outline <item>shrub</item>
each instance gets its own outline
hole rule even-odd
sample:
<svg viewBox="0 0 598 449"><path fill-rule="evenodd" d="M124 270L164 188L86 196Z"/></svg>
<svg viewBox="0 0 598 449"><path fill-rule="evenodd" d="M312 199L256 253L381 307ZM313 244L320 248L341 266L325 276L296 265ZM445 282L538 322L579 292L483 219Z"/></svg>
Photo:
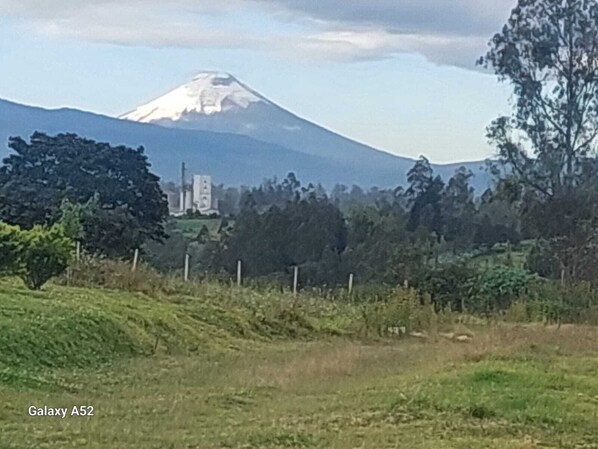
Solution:
<svg viewBox="0 0 598 449"><path fill-rule="evenodd" d="M362 307L363 320L368 331L372 331L381 336L396 333L397 329L401 329L407 333L413 331L430 331L435 332L437 324L437 316L427 297L421 297L417 291L411 288L403 288L401 287L396 289L383 301L364 303Z"/></svg>
<svg viewBox="0 0 598 449"><path fill-rule="evenodd" d="M464 311L465 301L470 295L471 289L478 274L477 270L468 266L463 263L450 263L427 271L423 275L416 283L418 288L421 292L426 293L430 296L436 310L440 310L450 308L451 310Z"/></svg>
<svg viewBox="0 0 598 449"><path fill-rule="evenodd" d="M141 261L138 265L136 271L132 271L132 267L130 262L109 259L103 256L83 253L81 261L72 266L69 279L61 278L58 282L83 287L103 287L112 289L144 293L150 295L165 294L172 293L176 290L173 285L174 276L161 275L155 270Z"/></svg>
<svg viewBox="0 0 598 449"><path fill-rule="evenodd" d="M18 273L28 288L35 290L40 289L51 277L59 275L65 271L68 265L70 259L72 248L72 242L69 238L65 236L63 226L56 225L48 229L40 226L35 226L30 230L20 232L20 240L22 243L22 248L20 252Z"/></svg>
<svg viewBox="0 0 598 449"><path fill-rule="evenodd" d="M92 200L88 201L85 205L77 203L71 203L68 199L64 199L61 204L61 214L60 223L63 227L65 235L76 241L84 238L84 231L82 225L82 218L86 208L94 201Z"/></svg>
<svg viewBox="0 0 598 449"><path fill-rule="evenodd" d="M473 287L473 298L475 301L472 305L475 312L479 312L486 313L505 310L509 308L513 302L520 298L523 294L528 292L530 286L535 277L525 270L517 267L501 266L495 266L486 270L479 275Z"/></svg>
<svg viewBox="0 0 598 449"><path fill-rule="evenodd" d="M18 227L8 225L4 223L0 222L0 275L10 275L16 273L18 268L20 255L22 250L21 231Z"/></svg>
<svg viewBox="0 0 598 449"><path fill-rule="evenodd" d="M598 324L598 291L588 282L579 282L564 284L554 281L541 279L540 281L533 283L527 294L523 298L527 305L527 310L535 310L535 315L531 316L531 320L540 318L546 322L559 323L563 322L572 323Z"/></svg>

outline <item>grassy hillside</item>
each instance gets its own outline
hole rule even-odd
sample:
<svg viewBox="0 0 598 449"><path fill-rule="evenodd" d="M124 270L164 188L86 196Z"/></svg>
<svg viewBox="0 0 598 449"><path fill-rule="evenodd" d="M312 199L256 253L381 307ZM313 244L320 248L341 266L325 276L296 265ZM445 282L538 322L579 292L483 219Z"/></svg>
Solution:
<svg viewBox="0 0 598 449"><path fill-rule="evenodd" d="M191 356L159 356L126 360L91 370L58 370L59 385L54 390L0 387L3 404L0 410L0 447L10 449L70 447L134 449L191 448L366 448L377 449L403 447L414 448L596 448L596 423L598 400L597 360L598 336L596 329L496 329L466 345L441 341L433 343L406 341L401 344L371 344L342 340L304 342L277 341L235 352L204 353ZM26 416L30 404L69 408L75 405L93 405L94 417L43 418Z"/></svg>
<svg viewBox="0 0 598 449"><path fill-rule="evenodd" d="M44 375L53 368L84 368L135 356L148 356L156 353L175 354L211 353L244 347L253 342L262 342L279 338L314 338L320 335L331 335L349 331L353 320L346 308L328 303L317 304L307 301L297 304L285 295L271 296L246 290L225 288L217 285L203 285L197 297L177 295L162 298L115 290L48 286L42 292L30 292L15 282L0 282L0 383L31 386L45 382Z"/></svg>
<svg viewBox="0 0 598 449"><path fill-rule="evenodd" d="M12 282L0 282L0 447L9 449L44 448L139 448L154 449L227 448L422 448L595 448L598 419L598 327L499 324L478 328L469 344L439 339L355 339L361 320L359 307L313 299L205 284L194 286L193 295L145 295L114 290L50 286L33 293ZM27 412L31 405L53 407L94 406L94 417L30 417Z"/></svg>

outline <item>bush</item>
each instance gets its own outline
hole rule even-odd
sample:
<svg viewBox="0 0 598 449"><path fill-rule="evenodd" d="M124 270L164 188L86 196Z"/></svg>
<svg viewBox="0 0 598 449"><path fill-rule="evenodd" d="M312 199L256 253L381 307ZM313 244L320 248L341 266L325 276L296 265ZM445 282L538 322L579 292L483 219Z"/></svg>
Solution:
<svg viewBox="0 0 598 449"><path fill-rule="evenodd" d="M415 282L420 292L427 293L430 297L437 311L449 308L452 310L463 311L465 305L466 299L470 297L472 287L478 275L478 271L462 263L451 263L426 271L420 279Z"/></svg>
<svg viewBox="0 0 598 449"><path fill-rule="evenodd" d="M529 288L535 277L525 270L516 267L502 266L495 266L486 270L479 275L473 287L472 293L472 299L474 299L472 306L474 312L483 313L487 313L506 310L518 299L524 294L528 292Z"/></svg>
<svg viewBox="0 0 598 449"><path fill-rule="evenodd" d="M149 295L168 294L176 292L174 286L175 278L171 276L161 275L154 269L141 261L138 265L136 271L132 271L132 266L130 262L109 259L103 256L98 256L91 254L83 253L80 262L73 264L69 278L62 277L58 282L81 287L102 287L119 290L144 293ZM179 283L183 283L180 276Z"/></svg>
<svg viewBox="0 0 598 449"><path fill-rule="evenodd" d="M527 292L535 276L520 268L507 266L496 266L483 270L458 262L441 266L427 271L417 282L418 291L429 295L437 311L448 309L461 312L488 313L506 310L518 299Z"/></svg>
<svg viewBox="0 0 598 449"><path fill-rule="evenodd" d="M23 242L23 248L20 259L20 276L26 284L28 288L35 290L39 289L52 277L57 276L64 272L68 266L71 255L72 247L72 242L64 233L64 229L60 226L54 226L48 229L40 226L35 226L30 230L21 232L21 238Z"/></svg>
<svg viewBox="0 0 598 449"><path fill-rule="evenodd" d="M19 263L19 258L22 250L21 231L18 227L8 225L4 223L0 222L0 275L10 275L16 273Z"/></svg>
<svg viewBox="0 0 598 449"><path fill-rule="evenodd" d="M380 336L396 334L407 333L414 331L425 331L436 332L438 318L427 297L421 297L417 291L411 288L403 288L401 287L394 290L384 301L365 303L362 306L362 316L368 333L372 331Z"/></svg>
<svg viewBox="0 0 598 449"><path fill-rule="evenodd" d="M0 223L0 275L9 276L20 276L28 288L37 290L52 277L62 274L67 268L72 248L72 242L65 234L62 226L56 225L50 228L36 226L29 230L22 230L17 227Z"/></svg>
<svg viewBox="0 0 598 449"><path fill-rule="evenodd" d="M563 285L559 282L543 279L534 283L527 294L523 298L527 305L528 310L536 310L536 314L530 318L540 318L544 321L554 323L573 323L598 324L598 291L588 282L576 282Z"/></svg>

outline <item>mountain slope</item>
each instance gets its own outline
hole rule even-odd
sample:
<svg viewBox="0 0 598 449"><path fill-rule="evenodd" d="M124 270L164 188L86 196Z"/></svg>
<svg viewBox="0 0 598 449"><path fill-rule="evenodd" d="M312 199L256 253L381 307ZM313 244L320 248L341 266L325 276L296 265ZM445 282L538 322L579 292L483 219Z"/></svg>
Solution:
<svg viewBox="0 0 598 449"><path fill-rule="evenodd" d="M155 172L166 180L178 181L181 161L185 161L192 171L212 174L215 182L233 185L260 183L265 177L283 176L293 169L307 180L331 180L342 174L337 166L324 159L295 152L275 145L257 141L248 137L228 134L169 129L153 125L130 122L72 109L47 110L0 100L0 158L8 154L7 144L9 135L27 137L37 130L52 134L71 132L96 140L135 147L143 145Z"/></svg>
<svg viewBox="0 0 598 449"><path fill-rule="evenodd" d="M172 128L118 119L72 109L49 110L0 100L0 158L8 154L7 142L9 136L29 137L35 130L53 134L70 131L95 140L136 147L143 145L152 165L152 169L165 180L178 181L181 162L185 161L192 172L211 174L215 182L230 185L256 185L265 178L275 176L282 177L292 170L304 182L320 182L328 188L339 182L349 185L391 187L406 183L405 174L413 164L412 160L386 155L381 163L362 163L349 157L344 160L296 151L277 144L260 141L246 136L235 134ZM437 172L444 176L450 176L457 166L437 166ZM487 180L482 176L475 181L479 185L485 185ZM481 164L469 165L474 169Z"/></svg>
<svg viewBox="0 0 598 449"><path fill-rule="evenodd" d="M248 87L230 74L217 72L202 72L190 81L153 101L121 116L123 119L155 124L166 127L231 133L244 135L275 144L306 154L320 156L350 166L352 171L371 171L379 173L381 184L390 182L396 184L403 182L404 174L413 164L412 160L375 149L342 136L297 116L275 104L262 95ZM458 166L465 165L479 175L478 184L483 184L487 178L480 170L484 163L476 162L463 164L453 164L437 167L438 172L445 178L450 177Z"/></svg>

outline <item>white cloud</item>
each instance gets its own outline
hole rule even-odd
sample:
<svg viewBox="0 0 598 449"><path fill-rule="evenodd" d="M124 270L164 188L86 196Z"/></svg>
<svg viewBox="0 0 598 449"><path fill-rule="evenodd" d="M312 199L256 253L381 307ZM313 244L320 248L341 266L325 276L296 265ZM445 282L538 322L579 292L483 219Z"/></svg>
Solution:
<svg viewBox="0 0 598 449"><path fill-rule="evenodd" d="M315 21L325 28L323 32L305 36L299 43L299 49L306 55L324 59L347 61L390 57L400 52L417 53L436 63L474 68L476 59L484 53L487 43L495 32L499 31L517 0L302 0L251 0L268 6L284 13L288 21L297 15Z"/></svg>
<svg viewBox="0 0 598 449"><path fill-rule="evenodd" d="M117 19L106 21L95 21L84 26L79 26L74 19L55 21L45 21L39 24L39 29L51 36L63 38L73 38L92 42L107 43L128 46L143 46L159 48L173 47L186 48L257 48L261 45L260 41L252 36L229 30L211 28L207 25L203 26L184 20L172 20L159 22L151 18L136 18L136 23L134 27L122 16Z"/></svg>
<svg viewBox="0 0 598 449"><path fill-rule="evenodd" d="M291 45L286 46L290 51L305 58L323 61L334 61L341 62L384 58L397 51L396 38L383 31L373 30L351 31L328 31L304 36L294 39Z"/></svg>
<svg viewBox="0 0 598 449"><path fill-rule="evenodd" d="M262 49L284 54L299 54L304 58L340 62L388 58L400 52L418 53L437 63L473 68L475 60L484 50L486 44L494 32L499 30L515 0L217 0L1 0L0 5L0 16L20 17L36 29L51 36L134 46L199 48L239 48ZM276 26L276 35L265 36L259 28L241 27L231 17L240 18L244 13L263 16L264 21L297 21L301 26L302 32L285 33L284 27Z"/></svg>
<svg viewBox="0 0 598 449"><path fill-rule="evenodd" d="M469 37L398 33L392 33L382 30L361 30L346 31L329 31L306 36L296 41L293 50L310 59L342 62L380 59L387 58L399 53L412 53L425 55L431 60L438 63L473 68L475 64L475 56L480 54L481 50L485 44L485 40L473 39Z"/></svg>
<svg viewBox="0 0 598 449"><path fill-rule="evenodd" d="M216 8L213 2L198 0L193 1L181 0L97 0L85 1L63 0L4 0L0 5L0 14L16 16L30 21L34 28L53 37L72 38L82 40L132 46L199 48L203 47L222 48L254 47L258 45L259 40L253 36L242 33L236 30L210 25L210 16L224 13L223 5L233 6L236 0L225 0L220 7Z"/></svg>

